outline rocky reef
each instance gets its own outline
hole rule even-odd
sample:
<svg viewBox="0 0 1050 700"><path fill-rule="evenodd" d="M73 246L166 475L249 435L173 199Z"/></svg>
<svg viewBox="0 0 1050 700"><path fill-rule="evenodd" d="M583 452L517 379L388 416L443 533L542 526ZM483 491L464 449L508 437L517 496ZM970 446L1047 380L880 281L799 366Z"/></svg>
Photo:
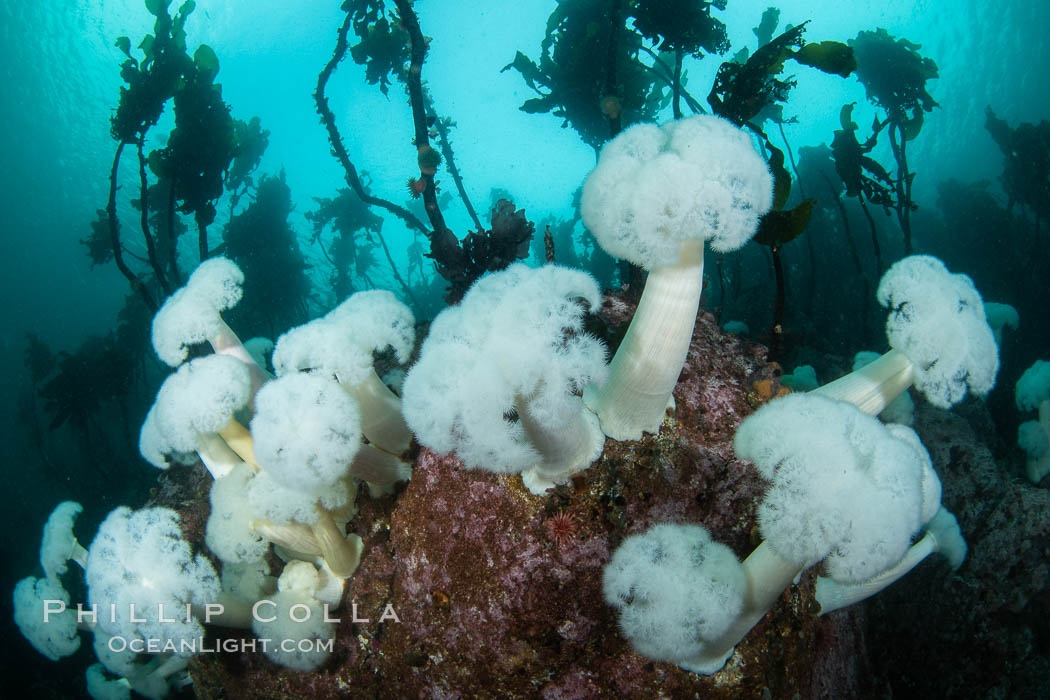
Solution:
<svg viewBox="0 0 1050 700"><path fill-rule="evenodd" d="M934 558L868 602L868 639L872 663L882 673L888 692L901 697L1050 698L1050 505L1050 492L1031 484L1023 475L1007 473L993 456L994 432L983 403L973 398L951 413L924 405L917 406L915 426L929 452L943 484L943 504L956 515L970 549L966 562L953 576L944 561Z"/></svg>
<svg viewBox="0 0 1050 700"><path fill-rule="evenodd" d="M676 410L657 435L630 442L607 441L602 458L572 481L541 497L528 493L518 477L464 469L457 459L418 450L412 480L393 496L359 499L360 511L349 527L365 540L365 554L358 572L349 580L333 657L318 672L302 673L278 667L256 652L203 653L191 663L195 694L203 698L392 697L594 698L609 697L795 698L929 695L1016 697L1042 688L1046 623L1033 620L1033 611L1046 611L1047 547L1050 523L1047 492L1004 475L986 445L992 438L983 404L973 399L954 414L922 405L915 422L944 485L944 504L957 515L971 548L969 560L954 576L936 557L869 602L819 618L813 592L815 573L809 570L740 644L725 668L708 678L638 656L623 638L601 592L602 567L621 539L663 521L699 523L743 559L757 543L755 512L763 487L754 469L734 456L731 437L740 421L781 390L778 366L766 360L766 348L720 330L712 317L703 313L696 324L688 359L675 393ZM181 509L187 537L200 543L207 501L196 478L171 472L154 499ZM599 314L612 333L630 317L630 305L611 296ZM217 639L253 639L249 634L211 628ZM399 619L378 621L389 605Z"/></svg>
<svg viewBox="0 0 1050 700"><path fill-rule="evenodd" d="M412 479L395 497L360 500L360 511L349 527L366 542L362 565L349 583L332 660L316 673L301 673L277 667L255 652L200 654L191 665L197 695L204 698L361 697L422 697L581 698L614 695L630 697L847 697L861 692L867 674L859 609L823 618L813 615L813 575L809 573L749 635L722 672L706 678L636 655L618 631L615 615L601 595L602 567L623 537L667 521L700 523L743 558L756 544L755 509L763 487L753 468L733 457L732 436L740 420L779 391L779 367L765 360L765 348L721 331L712 316L698 318L685 370L675 391L676 410L657 435L630 442L607 441L602 458L568 484L540 497L528 493L518 477L464 469L457 459L419 450ZM615 297L607 299L600 316L613 330L630 318L630 305ZM400 620L377 621L389 604ZM218 630L220 639L239 634Z"/></svg>

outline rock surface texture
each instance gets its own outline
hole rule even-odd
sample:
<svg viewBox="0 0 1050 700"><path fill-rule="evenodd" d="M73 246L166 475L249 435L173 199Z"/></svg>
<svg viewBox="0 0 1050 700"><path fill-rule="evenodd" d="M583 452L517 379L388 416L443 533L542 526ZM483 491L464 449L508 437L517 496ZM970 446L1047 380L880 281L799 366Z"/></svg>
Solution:
<svg viewBox="0 0 1050 700"><path fill-rule="evenodd" d="M455 458L419 451L412 479L394 498L359 498L360 511L349 527L365 540L364 560L348 588L333 656L317 673L300 673L275 666L256 652L199 655L191 664L197 695L202 698L381 697L428 698L544 698L641 697L770 698L855 697L868 693L870 678L860 608L821 618L814 615L814 573L808 572L749 634L723 670L708 678L636 655L619 632L614 611L605 604L601 591L602 568L621 539L663 521L699 523L743 558L757 543L755 512L763 487L754 468L734 457L731 437L740 421L779 390L779 368L765 361L765 349L720 330L710 315L700 315L675 397L677 408L658 433L633 442L606 441L603 457L570 483L538 497L527 492L519 477L465 470ZM601 315L612 331L631 315L629 306L610 298ZM377 621L389 603L400 620ZM218 637L235 639L238 634L219 630Z"/></svg>

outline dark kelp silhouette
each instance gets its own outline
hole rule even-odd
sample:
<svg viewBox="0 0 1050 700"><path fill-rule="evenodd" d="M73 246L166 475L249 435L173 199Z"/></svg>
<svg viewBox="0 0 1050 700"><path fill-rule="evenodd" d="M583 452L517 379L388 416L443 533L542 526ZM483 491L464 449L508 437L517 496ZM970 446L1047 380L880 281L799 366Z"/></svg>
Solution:
<svg viewBox="0 0 1050 700"><path fill-rule="evenodd" d="M886 169L868 154L876 147L879 132L887 123L874 122L871 136L862 144L855 138L859 127L852 120L853 103L844 106L840 112L841 129L835 131L831 147L836 171L844 186L846 197L856 197L869 224L873 248L876 260L876 277L881 276L884 267L877 230L866 201L881 206L886 210L897 208L894 196L894 181Z"/></svg>
<svg viewBox="0 0 1050 700"><path fill-rule="evenodd" d="M382 231L383 219L370 211L366 205L350 189L340 188L334 198L314 198L318 206L315 210L306 212L305 217L314 224L313 242L319 245L325 257L334 268L330 280L336 300L344 299L359 288L353 281L353 273L364 280L369 287L375 287L368 275L368 270L375 262L376 235ZM323 236L325 229L330 225L336 235L326 246ZM368 182L362 185L368 191Z"/></svg>
<svg viewBox="0 0 1050 700"><path fill-rule="evenodd" d="M603 0L568 0L559 3L548 19L538 62L533 61L520 51L503 70L516 69L530 88L539 96L522 103L521 110L533 114L551 114L562 119L562 127L572 127L584 142L596 150L619 131L622 123L654 121L666 98L661 88L656 85L652 74L643 67L637 56L643 45L641 33L625 28L622 3Z"/></svg>
<svg viewBox="0 0 1050 700"><path fill-rule="evenodd" d="M770 339L770 356L777 359L783 350L783 318L786 299L786 280L780 253L781 247L801 235L809 221L815 201L807 198L791 210L785 210L792 186L792 179L785 166L786 157L783 151L774 145L760 125L760 115L769 114L770 107L786 101L797 80L782 75L785 61L790 60L816 68L826 73L848 77L856 65L849 47L839 42L827 41L807 44L803 37L807 21L787 30L758 48L743 64L731 62L722 63L707 99L714 112L753 132L763 142L774 183L773 210L764 217L754 240L770 249L777 290ZM782 117L773 111L774 121L782 123Z"/></svg>
<svg viewBox="0 0 1050 700"><path fill-rule="evenodd" d="M259 335L274 339L286 329L305 322L309 316L307 304L310 288L306 263L298 243L298 237L287 221L292 209L291 193L282 171L278 176L265 176L260 179L253 202L242 212L234 216L223 230L224 253L240 267L245 276L242 301L228 312L231 320L248 337Z"/></svg>
<svg viewBox="0 0 1050 700"><path fill-rule="evenodd" d="M865 87L869 101L886 112L876 132L887 125L891 148L897 164L895 180L897 219L904 236L905 255L912 255L913 249L910 214L914 207L911 196L914 173L908 169L906 143L916 138L922 128L925 113L938 106L926 89L926 81L938 77L937 65L933 60L918 53L921 46L906 39L897 39L880 27L875 31L862 31L849 42L856 56L858 79Z"/></svg>
<svg viewBox="0 0 1050 700"><path fill-rule="evenodd" d="M318 113L327 131L333 154L343 167L347 185L365 204L382 208L400 218L412 229L426 236L430 243L429 257L433 259L438 271L449 283L445 299L450 303L457 301L476 278L486 270L502 269L515 258L507 259L505 251L518 245L517 238L526 230L530 236L534 225L507 227L506 222L524 219L523 209L516 214L501 207L493 215L493 229L483 229L467 198L457 169L450 167L459 192L478 227L461 242L446 225L437 196L436 172L444 160L451 160L452 153L447 130L452 122L438 118L431 99L426 95L421 78L428 42L421 31L416 14L407 0L396 0L392 11L380 0L348 0L341 6L346 15L338 32L334 54L319 75L314 97ZM412 144L415 148L419 177L410 179L409 186L413 193L422 197L429 227L408 209L367 191L341 137L325 93L328 80L349 50L356 63L366 65L366 79L386 92L392 77L405 83L411 104L414 130ZM381 234L376 235L387 257L396 280L412 303L421 308L408 283L399 273ZM349 35L352 28L359 42L351 48ZM440 148L431 147L432 130Z"/></svg>
<svg viewBox="0 0 1050 700"><path fill-rule="evenodd" d="M150 309L157 309L159 298L171 293L181 282L176 253L178 238L186 228L177 220L176 212L193 215L197 226L199 261L217 252L209 247L208 228L216 219L216 203L228 188L232 193L230 216L239 200L253 185L251 176L266 147L268 134L255 118L246 123L233 118L215 78L219 70L219 59L210 47L201 43L190 56L187 49L185 23L196 6L193 0L182 3L174 15L169 14L170 0L146 0L145 7L155 18L153 32L142 39L133 54L130 38L122 36L114 42L126 57L119 70L124 84L109 129L117 144L110 172L108 201L84 242L95 265L111 260ZM135 272L127 258L135 257L121 239L120 223L116 215L119 165L125 146L134 145L138 159L139 197L133 203L139 211L148 272ZM168 136L166 146L145 155L144 146L147 133L155 126L168 103L173 103L175 126ZM160 181L150 185L150 172ZM110 251L105 253L103 240L108 240Z"/></svg>
<svg viewBox="0 0 1050 700"><path fill-rule="evenodd" d="M1010 128L1004 120L998 118L989 105L986 109L986 128L1004 155L1003 172L1000 180L1009 199L1008 210L1016 203L1029 210L1034 217L1037 236L1042 221L1050 215L1050 121L1044 120L1038 124L1022 123L1016 128Z"/></svg>

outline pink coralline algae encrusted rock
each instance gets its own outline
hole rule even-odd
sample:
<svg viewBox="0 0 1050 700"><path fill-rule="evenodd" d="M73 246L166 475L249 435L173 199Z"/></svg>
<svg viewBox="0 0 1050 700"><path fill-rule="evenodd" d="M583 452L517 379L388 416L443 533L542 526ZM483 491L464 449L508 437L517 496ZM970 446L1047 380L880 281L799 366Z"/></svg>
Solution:
<svg viewBox="0 0 1050 700"><path fill-rule="evenodd" d="M666 663L656 663L634 653L618 630L614 611L605 604L601 591L602 567L620 541L659 522L698 522L744 558L757 543L755 511L762 487L754 468L734 458L731 442L736 426L761 400L752 387L760 380L776 380L778 369L765 362L765 349L721 332L709 315L700 316L676 396L677 411L655 436L628 442L607 441L602 458L568 484L539 497L528 493L518 477L464 469L457 459L420 450L411 480L396 497L362 501L351 528L366 541L361 568L348 583L348 598L368 623L354 623L344 609L335 656L312 675L279 668L252 654L215 655L194 661L197 692L203 697L388 697L421 698L763 697L851 697L861 693L866 664L856 611L821 619L813 613L813 574L807 574L747 637L723 671L705 678ZM376 621L388 603L401 621Z"/></svg>

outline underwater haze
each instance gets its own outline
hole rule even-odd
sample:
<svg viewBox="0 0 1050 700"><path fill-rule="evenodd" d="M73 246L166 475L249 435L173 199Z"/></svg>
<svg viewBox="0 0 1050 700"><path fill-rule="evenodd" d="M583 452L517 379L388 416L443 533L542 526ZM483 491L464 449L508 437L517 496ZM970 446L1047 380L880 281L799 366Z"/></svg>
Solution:
<svg viewBox="0 0 1050 700"><path fill-rule="evenodd" d="M1050 695L1050 5L1036 0L8 0L0 5L0 416L7 502L3 516L4 697L1045 697ZM351 601L396 608L397 622L342 622L316 633L335 640L334 652L294 656L231 648L97 659L91 630L25 629L38 610L10 593L27 576L65 587L67 602L125 602L102 583L102 568L132 567L136 545L183 555L144 567L178 580L163 567L205 572L174 601L206 603L231 592L232 561L209 534L219 507L205 437L270 479L259 393L288 374L328 380L339 399L315 398L286 438L310 443L318 405L369 425L368 392L381 393L404 432L395 449L362 427L336 461L339 476L318 476L313 445L273 448L303 461L280 488L229 515L266 552L249 561L266 591L244 599L285 594L289 561L306 560L313 582L333 572L345 612ZM838 542L804 560L748 626L747 557L771 532L782 493L812 492L828 500L833 477L801 477L787 487L774 480L800 449L872 473L842 489L870 481L894 492L869 518L843 500L787 537L882 527L880 517L916 523L893 541ZM246 456L195 413L190 437L157 446L146 415L177 368L224 352L238 356L237 410L259 457ZM933 510L957 519L959 561L942 549L885 591L820 618L823 580L844 566L834 558L869 545L868 559L891 558L850 585L882 578L935 527ZM41 560L41 531L57 503L76 501L76 534L85 549L117 507L171 509L129 525L128 557L55 575ZM747 448L737 429L798 394L836 399L858 415L806 438L804 420L762 424L772 446ZM252 337L276 340L322 316L333 324L354 297L372 315L352 352L317 323L300 347L253 358L240 345ZM858 376L861 351L907 356L877 410L833 385L835 379ZM205 319L180 319L172 349L150 322L177 289L222 286ZM260 520L310 530L334 518L340 547L363 542L348 575L326 547L304 556ZM708 612L667 608L739 579L741 611L713 634ZM542 466L557 438L535 438L553 423L572 434L594 431L599 446L580 463ZM678 269L686 324L644 320L653 299ZM901 497L907 477L871 465L906 443L928 490ZM668 551L696 561L729 557L734 572L667 568ZM637 343L645 362L666 364L618 395ZM656 414L614 428L625 402L656 403ZM247 629L200 626L201 639L252 640ZM27 637L67 636L58 661ZM349 366L376 364L370 389L346 378ZM204 260L221 260L207 283L190 281ZM337 420L316 440L328 446L346 437ZM527 324L555 330L549 342L530 337ZM734 611L731 590L713 605ZM349 464L379 453L359 474Z"/></svg>

